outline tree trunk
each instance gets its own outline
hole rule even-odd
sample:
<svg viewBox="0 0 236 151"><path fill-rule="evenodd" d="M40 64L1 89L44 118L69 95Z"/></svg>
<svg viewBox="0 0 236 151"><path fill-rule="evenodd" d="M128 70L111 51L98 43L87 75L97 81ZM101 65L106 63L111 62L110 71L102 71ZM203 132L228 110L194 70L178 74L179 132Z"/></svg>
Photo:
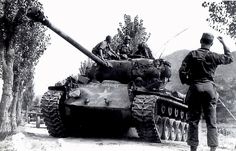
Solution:
<svg viewBox="0 0 236 151"><path fill-rule="evenodd" d="M13 98L12 103L10 107L10 114L11 120L12 132L14 133L17 127L17 124L16 111L18 99L18 92L19 94L18 89L18 87L14 87L17 89L16 91L13 91Z"/></svg>
<svg viewBox="0 0 236 151"><path fill-rule="evenodd" d="M19 81L19 77L20 76L16 75L12 78L14 78L13 81L13 99L12 103L10 107L11 119L12 129L14 134L15 129L16 131L17 125L17 103L19 99L18 96L19 98L19 86L20 88ZM14 70L13 71L14 73Z"/></svg>
<svg viewBox="0 0 236 151"><path fill-rule="evenodd" d="M12 49L8 49L6 52L6 48L4 45L0 44L1 46L1 57L3 65L2 66L3 71L2 75L3 83L2 94L0 106L0 139L4 139L7 135L11 134L12 130L11 127L11 123L9 111L10 106L12 102L12 96L13 78L13 74L14 50Z"/></svg>
<svg viewBox="0 0 236 151"><path fill-rule="evenodd" d="M21 114L22 110L22 105L23 93L24 91L23 90L19 90L19 94L17 104L16 114L17 122L17 126L19 126L21 124L22 120L22 112Z"/></svg>

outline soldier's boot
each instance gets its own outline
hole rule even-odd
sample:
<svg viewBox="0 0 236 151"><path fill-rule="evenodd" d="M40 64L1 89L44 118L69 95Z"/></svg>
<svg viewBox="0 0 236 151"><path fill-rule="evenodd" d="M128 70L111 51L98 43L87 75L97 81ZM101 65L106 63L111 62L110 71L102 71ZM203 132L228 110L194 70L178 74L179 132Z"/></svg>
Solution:
<svg viewBox="0 0 236 151"><path fill-rule="evenodd" d="M210 151L216 151L216 147L210 147Z"/></svg>
<svg viewBox="0 0 236 151"><path fill-rule="evenodd" d="M190 151L197 151L197 146L190 146Z"/></svg>

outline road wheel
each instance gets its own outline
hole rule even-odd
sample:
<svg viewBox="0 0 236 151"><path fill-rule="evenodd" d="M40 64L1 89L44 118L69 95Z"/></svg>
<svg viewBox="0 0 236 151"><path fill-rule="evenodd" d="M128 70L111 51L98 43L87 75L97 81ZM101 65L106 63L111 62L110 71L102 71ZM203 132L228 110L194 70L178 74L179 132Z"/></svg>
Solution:
<svg viewBox="0 0 236 151"><path fill-rule="evenodd" d="M187 141L188 131L188 124L184 122L182 122L183 127L182 128L182 141L186 142Z"/></svg>
<svg viewBox="0 0 236 151"><path fill-rule="evenodd" d="M171 127L169 118L168 117L164 117L162 121L163 125L163 130L162 139L167 140L170 138L170 131Z"/></svg>
<svg viewBox="0 0 236 151"><path fill-rule="evenodd" d="M173 141L176 139L176 123L174 119L170 119L170 138L169 139Z"/></svg>
<svg viewBox="0 0 236 151"><path fill-rule="evenodd" d="M159 135L160 136L162 136L163 130L163 122L160 116L157 115L155 119L155 124L157 128Z"/></svg>
<svg viewBox="0 0 236 151"><path fill-rule="evenodd" d="M181 141L183 136L182 135L183 126L181 122L182 121L176 121L176 141Z"/></svg>

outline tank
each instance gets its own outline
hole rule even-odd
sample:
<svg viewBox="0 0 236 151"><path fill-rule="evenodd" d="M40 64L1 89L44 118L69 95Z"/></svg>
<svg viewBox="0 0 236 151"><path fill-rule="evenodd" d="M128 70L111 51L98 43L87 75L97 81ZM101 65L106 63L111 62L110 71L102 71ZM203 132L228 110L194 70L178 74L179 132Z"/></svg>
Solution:
<svg viewBox="0 0 236 151"><path fill-rule="evenodd" d="M165 89L166 77L162 76L171 71L166 66L161 58L154 60L142 58L123 60L112 60L104 61L94 55L50 23L48 19L40 12L32 9L27 15L35 21L40 22L52 30L94 61L92 67L88 68L84 75L71 76L53 86L49 86L47 92L42 96L41 103L41 109L49 134L54 137L64 137L76 135L83 136L105 134L111 136L121 136L131 128L136 128L138 135L141 140L160 143L163 140L186 141L188 125L186 122L187 110L187 106L182 95L178 92Z"/></svg>

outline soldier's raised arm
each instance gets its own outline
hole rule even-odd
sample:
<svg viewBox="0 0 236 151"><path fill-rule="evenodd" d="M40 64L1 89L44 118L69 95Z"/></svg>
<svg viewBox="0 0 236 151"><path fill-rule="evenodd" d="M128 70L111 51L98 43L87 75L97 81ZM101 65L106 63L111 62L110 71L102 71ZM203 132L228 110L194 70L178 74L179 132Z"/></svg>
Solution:
<svg viewBox="0 0 236 151"><path fill-rule="evenodd" d="M225 54L223 54L218 57L216 57L216 63L219 64L228 64L232 62L233 62L233 57L229 48L226 44L223 39L224 38L220 36L218 37L217 38L222 45L223 45L224 53Z"/></svg>
<svg viewBox="0 0 236 151"><path fill-rule="evenodd" d="M231 56L231 54L230 50L226 44L225 43L223 39L223 37L219 36L217 38L223 46L225 56L226 55Z"/></svg>

